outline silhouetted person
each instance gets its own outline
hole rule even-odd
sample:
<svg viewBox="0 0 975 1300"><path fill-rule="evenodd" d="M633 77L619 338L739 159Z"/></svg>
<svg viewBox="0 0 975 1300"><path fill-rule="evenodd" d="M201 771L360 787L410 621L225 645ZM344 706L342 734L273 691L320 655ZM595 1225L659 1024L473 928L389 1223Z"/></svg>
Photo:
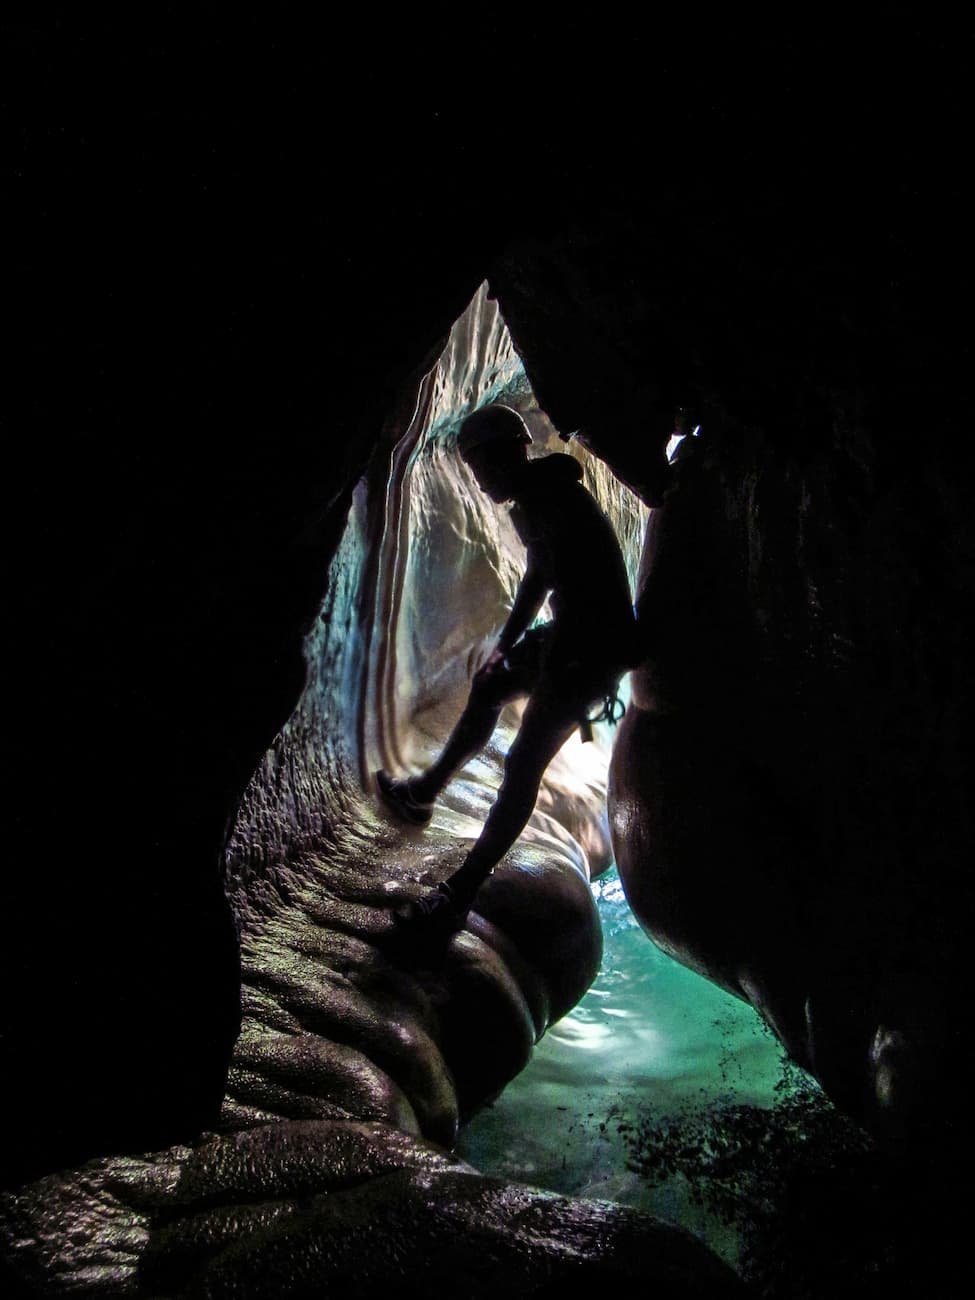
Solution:
<svg viewBox="0 0 975 1300"><path fill-rule="evenodd" d="M439 757L427 771L405 780L394 780L383 771L377 773L377 787L384 802L402 818L422 826L429 821L435 799L453 777L489 741L506 701L529 696L518 733L505 760L503 782L481 833L460 868L434 892L396 913L399 923L420 936L445 937L461 926L480 885L520 835L534 808L539 786L548 764L577 725L583 724L596 701L614 698L621 675L634 663L635 624L624 561L612 526L581 482L581 467L570 456L555 454L528 460L527 447L532 439L522 418L511 408L494 404L474 413L462 423L457 446L482 490L497 503L512 501L511 519L527 551L527 567L509 617L488 660L474 676L467 705ZM549 593L554 620L538 628L528 629Z"/></svg>

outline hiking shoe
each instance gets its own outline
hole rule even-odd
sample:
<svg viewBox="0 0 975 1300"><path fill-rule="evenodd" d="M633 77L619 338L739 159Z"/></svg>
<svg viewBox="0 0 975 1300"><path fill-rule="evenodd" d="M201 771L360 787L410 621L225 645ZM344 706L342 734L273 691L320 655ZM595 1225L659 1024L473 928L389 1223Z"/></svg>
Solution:
<svg viewBox="0 0 975 1300"><path fill-rule="evenodd" d="M393 917L397 932L405 938L415 939L419 943L446 943L452 935L463 927L468 909L460 907L447 882L441 882L434 891L418 899L407 902L394 910Z"/></svg>
<svg viewBox="0 0 975 1300"><path fill-rule="evenodd" d="M431 819L434 803L422 803L411 794L408 780L394 780L382 769L376 773L376 786L381 799L387 807L402 819L416 825L426 825Z"/></svg>

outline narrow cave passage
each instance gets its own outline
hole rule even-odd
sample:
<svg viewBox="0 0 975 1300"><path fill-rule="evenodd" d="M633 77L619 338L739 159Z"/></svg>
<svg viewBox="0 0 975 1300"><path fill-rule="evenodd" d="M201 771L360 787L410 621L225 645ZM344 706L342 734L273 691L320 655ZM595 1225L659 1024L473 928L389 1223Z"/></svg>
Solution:
<svg viewBox="0 0 975 1300"><path fill-rule="evenodd" d="M457 1152L485 1174L531 1184L556 1193L606 1199L689 1229L736 1269L756 1280L779 1265L770 1244L781 1234L780 1205L797 1170L812 1169L828 1184L843 1180L871 1147L854 1125L831 1105L815 1081L797 1067L753 1006L680 963L650 941L631 911L611 860L593 870L592 888L603 932L603 962L594 983L580 1002L543 1037L526 1068L460 1132ZM624 545L632 586L636 578L648 512L597 462L589 481L611 514ZM674 434L665 451L670 462L702 434L699 425ZM533 401L523 372L518 368L501 400ZM605 797L605 768L601 757L594 784L600 801ZM613 731L603 726L599 739L604 757L612 750ZM568 769L584 749L575 742L561 758ZM607 481L623 492L622 504L607 501ZM554 442L546 450L565 450Z"/></svg>
<svg viewBox="0 0 975 1300"><path fill-rule="evenodd" d="M483 287L453 329L442 355L389 425L369 475L357 486L342 539L330 567L326 599L304 643L308 672L303 696L249 784L228 849L227 884L240 928L245 1012L222 1117L233 1128L274 1112L303 1117L336 1108L387 1120L449 1147L461 1123L521 1071L545 1030L576 1003L595 975L602 945L589 880L608 867L611 856L605 802L609 747L572 737L547 772L532 819L479 898L477 920L454 938L445 972L402 971L391 947L392 906L444 876L477 836L500 782L501 766L519 715L507 710L489 747L449 784L423 832L401 824L381 809L372 783L375 770L415 771L441 743L461 710L472 674L504 623L525 557L514 526L480 491L452 446L457 425L473 407L500 397L524 411L540 453L565 446L534 401L501 317ZM606 512L615 520L634 571L646 512L582 446L569 446ZM365 1082L356 1052L365 1025L380 1026L396 1044L379 1042ZM336 981L342 995L322 1009L322 979Z"/></svg>
<svg viewBox="0 0 975 1300"><path fill-rule="evenodd" d="M648 511L639 499L578 441L563 441L536 400L499 310L483 284L464 314L456 322L438 366L424 379L412 420L392 454L370 593L370 648L360 712L360 755L364 785L377 766L406 770L423 765L442 742L464 705L473 668L487 655L508 612L523 571L525 554L505 507L495 507L480 490L452 444L462 419L475 407L499 400L519 410L533 434L530 456L567 453L581 465L585 484L613 523L622 546L632 588L635 582ZM542 790L541 808L551 804L554 787L591 786L602 802L612 730L597 726L595 746L583 747L574 735L566 745ZM510 708L501 725L507 732L517 723L519 710ZM589 864L597 872L606 864L601 860ZM546 605L538 618L552 617Z"/></svg>
<svg viewBox="0 0 975 1300"><path fill-rule="evenodd" d="M740 1224L726 1221L706 1196L707 1172L686 1163L660 1178L638 1167L640 1125L670 1125L677 1131L721 1124L737 1107L765 1110L809 1097L818 1105L819 1091L787 1061L778 1043L753 1008L671 958L648 940L628 907L605 840L591 828L591 813L601 822L613 730L602 724L595 745L583 746L574 735L550 770L529 836L567 827L584 842L605 941L602 967L589 993L540 1041L529 1064L460 1134L458 1151L484 1173L531 1183L552 1191L611 1199L692 1229L734 1265L740 1261ZM576 443L563 444L537 405L498 310L482 288L452 333L414 432L393 456L402 458L396 512L388 515L373 625L384 633L373 649L364 719L365 772L382 761L405 769L424 764L441 742L465 697L472 659L486 652L520 577L521 548L504 515L473 488L449 441L474 391L481 401L502 400L523 411L542 454L568 450L584 463L587 484L615 523L634 586L649 512L602 464ZM448 833L473 835L497 783L498 763L518 719L514 712L505 718L492 751L454 783L438 816ZM585 813L565 814L582 790Z"/></svg>
<svg viewBox="0 0 975 1300"><path fill-rule="evenodd" d="M589 746L573 736L550 768L534 815L515 849L486 884L480 919L454 939L444 972L397 970L383 948L393 902L444 877L478 832L493 798L517 715L504 716L491 746L447 787L426 830L403 829L381 811L371 784L376 767L415 771L439 747L461 708L471 675L505 621L524 557L510 521L481 494L452 448L455 431L468 410L501 399L522 410L540 452L567 451L582 461L587 483L613 521L634 581L648 512L581 446L563 443L536 403L497 308L482 286L373 468L356 492L344 537L331 566L326 602L305 646L309 672L304 696L249 787L229 851L228 879L242 933L245 1024L231 1072L223 1123L233 1129L273 1116L301 1118L343 1114L374 1119L450 1148L452 1144L480 1171L549 1189L618 1201L695 1231L730 1262L739 1263L743 1222L724 1218L710 1191L737 1205L763 1158L759 1143L735 1137L754 1108L769 1118L796 1099L817 1107L821 1095L789 1066L754 1010L658 951L631 915L614 872L605 807L610 732ZM711 1167L731 1151L732 1172ZM598 913L606 947L600 971Z"/></svg>

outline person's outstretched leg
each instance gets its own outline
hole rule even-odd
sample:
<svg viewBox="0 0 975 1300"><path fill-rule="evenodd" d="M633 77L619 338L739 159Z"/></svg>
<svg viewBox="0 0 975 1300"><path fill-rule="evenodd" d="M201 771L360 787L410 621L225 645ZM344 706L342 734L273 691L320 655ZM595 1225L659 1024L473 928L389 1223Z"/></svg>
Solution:
<svg viewBox="0 0 975 1300"><path fill-rule="evenodd" d="M505 761L503 780L480 835L462 865L445 883L458 909L468 910L479 887L519 837L534 809L540 785L549 764L578 723L577 710L567 709L565 700L558 701L547 692L529 700L519 731Z"/></svg>
<svg viewBox="0 0 975 1300"><path fill-rule="evenodd" d="M518 734L505 761L505 774L497 797L479 837L457 872L430 894L406 905L394 913L399 926L421 943L445 943L454 932L461 928L479 887L519 836L534 808L539 787L547 766L578 722L576 709L546 692L542 697L529 700Z"/></svg>

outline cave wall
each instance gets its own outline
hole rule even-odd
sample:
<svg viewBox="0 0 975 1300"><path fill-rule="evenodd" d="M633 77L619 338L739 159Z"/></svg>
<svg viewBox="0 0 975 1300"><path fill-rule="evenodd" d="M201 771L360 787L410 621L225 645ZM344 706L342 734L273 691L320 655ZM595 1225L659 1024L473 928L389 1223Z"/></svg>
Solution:
<svg viewBox="0 0 975 1300"><path fill-rule="evenodd" d="M967 330L943 295L944 276L964 267L924 237L917 213L903 205L896 250L876 233L882 215L868 202L835 230L818 206L783 229L780 205L755 199L742 226L727 213L664 223L667 262L659 261L653 224L614 218L541 245L527 241L504 254L491 279L538 394L654 504L637 599L646 661L633 676L634 702L614 753L611 811L617 857L631 904L650 935L670 952L758 1006L797 1061L816 1074L834 1100L881 1133L930 1153L961 1126L968 1055L964 936L970 914L971 756L965 737L971 716L972 528L968 484L959 474L970 415L969 398L937 402L937 434L930 396L949 392L964 367ZM663 461L657 366L644 359L674 355L664 370L671 421L701 432L684 440L672 470ZM617 376L605 389L579 382L579 355L591 345L594 369Z"/></svg>
<svg viewBox="0 0 975 1300"><path fill-rule="evenodd" d="M14 637L8 725L19 746L9 791L12 814L3 914L16 920L3 950L4 986L22 991L4 1004L3 1070L17 1123L5 1151L4 1175L12 1180L105 1150L130 1149L185 1138L216 1119L240 1014L238 942L219 878L223 845L244 787L304 688L303 639L321 604L329 560L341 536L352 491L408 377L435 351L478 285L493 238L483 226L446 253L427 198L405 207L394 239L380 197L388 185L408 194L410 165L400 137L384 137L367 159L368 179L340 209L319 201L321 168L360 172L354 153L329 151L320 133L323 105L308 117L285 96L269 116L251 94L259 42L237 60L220 37L159 31L157 41L111 31L23 30L13 42L32 90L24 103L11 211L16 249L8 307L18 326L7 411L16 419L18 492L4 516L13 571L7 593ZM283 53L259 58L267 86L291 84L294 69ZM178 96L170 68L185 71Z"/></svg>
<svg viewBox="0 0 975 1300"><path fill-rule="evenodd" d="M375 767L415 769L442 746L465 703L471 679L508 615L524 565L524 550L509 517L480 491L453 444L462 418L485 401L500 397L521 406L534 429L533 455L565 445L534 402L496 305L482 285L453 327L436 364L410 382L401 404L403 423L384 430L384 447L354 491L346 527L330 566L325 599L305 638L306 680L295 709L263 756L246 789L227 844L225 884L241 939L244 1017L229 1073L221 1123L238 1128L285 1119L378 1120L450 1146L458 1125L524 1066L534 1043L583 994L598 967L601 942L588 880L611 860L605 812L608 749L571 738L547 775L536 813L479 895L467 925L438 959L403 948L390 908L448 873L475 839L494 796L519 712L511 705L490 745L446 789L429 827L412 833L386 814L374 795ZM616 482L606 466L575 445L589 482L618 522L635 569L646 510Z"/></svg>
<svg viewBox="0 0 975 1300"><path fill-rule="evenodd" d="M964 448L970 423L965 190L959 140L969 39L926 30L898 43L890 31L859 46L850 32L759 33L729 73L727 48L687 62L665 32L652 47L590 30L574 56L591 86L612 69L612 95L567 93L549 31L521 31L525 95L469 94L472 46L423 32L423 48L393 32L367 68L341 54L366 48L353 24L290 47L259 30L130 32L18 26L9 44L25 94L11 181L10 375L17 472L6 517L10 558L12 783L4 914L16 919L5 945L4 1069L17 1119L6 1153L10 1179L103 1150L177 1139L214 1117L239 1016L236 941L217 875L220 852L246 782L304 689L303 643L375 433L505 247L575 245L593 275L588 289L543 255L518 289L512 261L492 277L540 401L561 429L586 426L590 444L653 500L667 488L656 451L669 434L676 404L697 410L707 433L736 420L783 446L822 446L831 411L868 402L878 483L915 508L932 484L948 493L950 528L924 572L956 574L925 622L938 642L957 586L970 587ZM587 232L607 208L628 218L609 246ZM510 151L488 163L480 142L500 132ZM543 360L548 345L562 349L564 366ZM492 26L490 49L509 48Z"/></svg>
<svg viewBox="0 0 975 1300"><path fill-rule="evenodd" d="M869 470L833 449L827 460L777 476L762 442L729 472L727 449L710 451L703 435L681 464L648 543L639 606L653 650L633 685L637 704L621 737L615 771L614 807L620 863L632 903L648 929L667 949L759 1006L797 1061L816 1074L834 1100L879 1132L930 1148L943 1127L957 1125L964 1104L958 1081L968 1071L963 949L971 891L965 870L971 826L963 807L972 776L968 748L960 738L971 704L962 666L970 658L971 586L954 557L968 545L968 511L952 511L951 490L933 488L919 507L915 487L879 485Z"/></svg>
<svg viewBox="0 0 975 1300"><path fill-rule="evenodd" d="M735 1278L682 1232L610 1205L571 1201L483 1177L447 1154L461 1121L522 1069L537 1038L579 998L597 970L601 943L588 878L608 857L603 817L607 757L594 745L569 744L525 833L485 886L465 926L435 958L399 941L389 908L445 872L476 834L499 777L504 737L451 790L425 834L409 833L381 814L372 791L370 768L383 748L404 752L443 739L479 656L505 619L524 555L508 519L478 493L450 442L462 414L493 392L524 405L540 451L562 445L529 393L496 307L480 287L431 370L413 377L383 429L368 472L353 492L344 531L331 560L324 599L304 638L305 682L296 706L257 765L241 801L227 845L225 886L241 941L242 1025L233 1047L217 1133L147 1152L97 1158L0 1194L0 1237L13 1266L6 1282L19 1294L75 1292L306 1294L308 1285L361 1294L434 1294L444 1283L530 1295L559 1276L563 1257L604 1280L663 1279L679 1293L736 1293ZM623 521L633 565L644 515L589 453L575 447L594 490Z"/></svg>

